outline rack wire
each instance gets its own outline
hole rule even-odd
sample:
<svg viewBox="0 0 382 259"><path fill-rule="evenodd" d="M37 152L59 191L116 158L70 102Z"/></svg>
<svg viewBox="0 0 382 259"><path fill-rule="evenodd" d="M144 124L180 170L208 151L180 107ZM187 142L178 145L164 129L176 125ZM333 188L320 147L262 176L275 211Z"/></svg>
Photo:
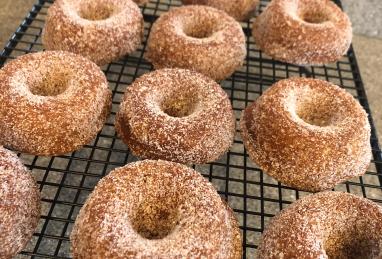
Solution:
<svg viewBox="0 0 382 259"><path fill-rule="evenodd" d="M115 168L137 160L129 151L126 145L117 137L114 127L114 118L125 89L139 76L152 70L152 65L143 58L146 47L146 40L153 23L160 14L168 11L171 7L182 5L179 0L153 0L142 7L145 23L145 40L139 49L125 58L102 67L108 79L110 88L113 93L113 103L112 112L102 130L94 140L80 150L66 155L51 157L41 157L24 154L19 154L38 181L42 195L42 214L38 227L30 243L16 258L70 258L70 248L69 235L78 212L89 194L100 179ZM233 208L239 221L243 236L243 258L249 258L254 256L262 231L271 217L294 201L308 194L285 186L263 173L259 167L250 160L237 130L234 144L227 154L214 163L193 166L215 186L219 193ZM243 67L238 70L228 79L220 83L230 98L238 121L242 110L259 96L276 81L294 76L320 78L337 84L349 91L361 104L369 114L371 113L354 52L352 47L340 61L329 65L310 67L300 67L276 61L268 57L259 50L251 36L251 20L241 24L246 35L248 54ZM39 0L34 6L5 47L0 56L0 68L9 60L24 54L43 50L41 35L47 10L53 1ZM338 186L334 189L354 193L382 204L382 157L371 116L372 134L371 139L373 158L366 175L355 178ZM256 15L263 10L268 1L262 1ZM340 1L334 1L340 6Z"/></svg>

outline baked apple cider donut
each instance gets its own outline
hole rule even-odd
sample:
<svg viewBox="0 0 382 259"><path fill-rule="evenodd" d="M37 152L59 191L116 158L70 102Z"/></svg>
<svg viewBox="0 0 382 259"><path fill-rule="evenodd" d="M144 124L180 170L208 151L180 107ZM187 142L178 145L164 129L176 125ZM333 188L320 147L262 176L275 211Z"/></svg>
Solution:
<svg viewBox="0 0 382 259"><path fill-rule="evenodd" d="M226 13L234 18L239 21L243 21L250 18L254 13L257 6L260 0L238 0L234 1L230 0L182 0L182 4L195 5L205 5L213 7L221 10L226 12Z"/></svg>
<svg viewBox="0 0 382 259"><path fill-rule="evenodd" d="M240 24L224 12L208 6L197 6L191 5L171 9L169 12L162 14L154 24L149 37L147 49L146 58L151 61L156 69L165 68L183 68L196 71L208 76L218 81L229 77L237 68L241 66L246 55L245 37Z"/></svg>
<svg viewBox="0 0 382 259"><path fill-rule="evenodd" d="M253 25L253 34L256 44L267 54L277 60L299 65L318 65L333 62L338 60L348 51L352 38L352 30L351 23L347 15L331 0L273 0L266 8L260 16L258 16Z"/></svg>
<svg viewBox="0 0 382 259"><path fill-rule="evenodd" d="M8 259L14 256L23 249L31 238L37 226L40 216L40 209L41 205L39 189L31 174L14 153L0 146L0 234L0 258Z"/></svg>
<svg viewBox="0 0 382 259"><path fill-rule="evenodd" d="M56 0L48 10L48 12L42 37L42 41L45 48L49 50L59 50L68 51L79 54L88 58L99 65L104 65L120 58L136 50L141 43L143 36L143 17L137 4L130 0Z"/></svg>
<svg viewBox="0 0 382 259"><path fill-rule="evenodd" d="M108 88L108 83L103 73L97 65L83 57L72 53L59 51L47 51L20 56L5 65L0 71L0 144L22 152L38 155L54 155L67 153L78 149L91 141L102 128L111 107L111 92Z"/></svg>
<svg viewBox="0 0 382 259"><path fill-rule="evenodd" d="M116 169L100 181L81 209L76 219L70 239L74 258L181 258L218 258L241 259L242 253L241 234L233 212L221 198L211 184L196 171L183 165L166 161L144 160Z"/></svg>
<svg viewBox="0 0 382 259"><path fill-rule="evenodd" d="M243 141L251 159L257 163L266 173L288 186L303 190L314 192L332 188L339 183L364 174L371 160L370 127L367 114L354 97L343 89L328 82L322 80L307 78L292 78L279 81L267 90L253 103L243 111L241 121L241 132Z"/></svg>
<svg viewBox="0 0 382 259"><path fill-rule="evenodd" d="M231 104L226 93L216 82L199 73L181 69L162 69L143 75L128 87L116 117L116 130L121 138L129 147L135 156L144 158L170 160L171 161L189 164L193 163L200 164L216 160L228 150L233 141L235 130L235 119Z"/></svg>
<svg viewBox="0 0 382 259"><path fill-rule="evenodd" d="M322 259L327 258L360 258L378 259L382 258L382 207L370 200L347 193L327 191L307 196L302 198L283 210L270 221L263 234L257 254L257 259L296 258Z"/></svg>

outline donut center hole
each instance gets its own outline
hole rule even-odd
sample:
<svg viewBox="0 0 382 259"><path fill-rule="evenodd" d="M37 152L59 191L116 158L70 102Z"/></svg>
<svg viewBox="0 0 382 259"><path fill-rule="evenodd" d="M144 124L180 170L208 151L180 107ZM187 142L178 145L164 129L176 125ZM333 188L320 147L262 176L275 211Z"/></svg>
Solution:
<svg viewBox="0 0 382 259"><path fill-rule="evenodd" d="M42 75L41 79L33 83L29 86L29 90L30 90L32 94L40 96L55 96L59 95L63 93L67 90L69 83L69 75L63 72L62 73L56 72L51 72L44 75Z"/></svg>
<svg viewBox="0 0 382 259"><path fill-rule="evenodd" d="M307 1L299 1L297 13L298 13L300 18L307 23L314 24L320 24L331 20L333 10L323 1L319 0L311 0Z"/></svg>
<svg viewBox="0 0 382 259"><path fill-rule="evenodd" d="M306 12L301 16L304 21L308 23L316 24L320 24L329 21L329 17L326 13L322 12Z"/></svg>
<svg viewBox="0 0 382 259"><path fill-rule="evenodd" d="M172 117L182 118L191 115L194 111L196 107L197 101L195 96L194 96L190 93L186 94L179 94L166 99L162 104L162 108L163 112Z"/></svg>
<svg viewBox="0 0 382 259"><path fill-rule="evenodd" d="M203 38L207 38L213 35L214 31L209 28L197 27L192 27L194 28L189 28L189 29L184 31L187 36L194 38L203 39Z"/></svg>
<svg viewBox="0 0 382 259"><path fill-rule="evenodd" d="M79 16L84 19L94 21L105 20L111 17L114 8L108 5L104 4L98 4L94 3L81 6L79 12Z"/></svg>
<svg viewBox="0 0 382 259"><path fill-rule="evenodd" d="M208 19L205 17L196 17L193 19L189 19L185 18L185 20L183 24L183 31L187 36L198 39L202 39L211 37L218 29L217 26L218 22L214 20L216 19Z"/></svg>
<svg viewBox="0 0 382 259"><path fill-rule="evenodd" d="M351 230L339 231L331 237L328 238L324 244L324 248L328 258L346 258L350 259L367 258L379 258L382 254L382 252L379 246L379 241L373 239L370 235L373 230L369 228L370 233L366 230L357 230L357 227Z"/></svg>
<svg viewBox="0 0 382 259"><path fill-rule="evenodd" d="M320 107L312 106L306 106L302 108L301 108L297 111L297 115L304 121L309 124L322 127L329 126L331 123L331 119L332 115L327 111L326 111Z"/></svg>
<svg viewBox="0 0 382 259"><path fill-rule="evenodd" d="M325 250L329 258L345 258L349 259L370 258L377 258L380 254L379 247L378 249L379 244L377 241L365 239L355 240L351 240L348 238L350 240L343 240L342 243L337 243L336 249L331 249Z"/></svg>
<svg viewBox="0 0 382 259"><path fill-rule="evenodd" d="M178 223L178 219L177 202L167 197L157 197L144 200L138 207L135 213L135 215L132 221L132 225L134 230L143 237L150 240L155 239L161 239L165 237L170 234Z"/></svg>
<svg viewBox="0 0 382 259"><path fill-rule="evenodd" d="M303 97L297 100L296 106L296 110L297 116L307 123L315 126L324 127L329 126L333 124L336 117L336 112L333 107L333 103L331 102L331 98L325 98L324 96L316 95L313 93L309 94L306 96L314 96L310 98L308 97Z"/></svg>

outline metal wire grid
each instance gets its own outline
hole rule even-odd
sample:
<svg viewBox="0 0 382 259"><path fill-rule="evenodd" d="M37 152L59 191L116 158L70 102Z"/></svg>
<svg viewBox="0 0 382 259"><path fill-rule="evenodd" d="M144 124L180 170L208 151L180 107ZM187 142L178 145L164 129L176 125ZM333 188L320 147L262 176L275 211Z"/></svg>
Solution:
<svg viewBox="0 0 382 259"><path fill-rule="evenodd" d="M152 65L142 58L146 47L146 40L152 25L159 14L167 11L173 6L181 5L179 0L152 0L142 8L145 20L145 41L138 50L126 58L103 67L113 94L113 105L112 112L100 133L92 142L74 153L53 157L41 157L24 154L19 155L31 170L39 183L42 194L42 214L38 228L31 241L25 249L17 258L70 258L69 235L77 214L89 194L100 179L113 169L138 159L130 154L128 149L116 135L114 127L114 118L125 89L139 76L152 70ZM262 172L247 156L237 129L234 144L228 153L216 162L193 167L207 177L235 211L242 230L244 251L243 258L252 257L257 247L261 233L271 217L297 199L307 194L282 185ZM321 78L341 86L349 91L359 101L370 115L370 111L354 52L352 47L346 56L336 63L317 67L300 67L275 61L263 54L256 46L250 32L250 22L242 23L247 39L248 54L244 66L231 77L220 84L230 97L238 122L242 110L266 89L276 81L294 76ZM0 57L0 66L9 60L23 54L42 50L41 35L47 10L53 1L40 0L35 5L7 44ZM337 186L336 190L346 191L360 195L382 204L382 157L373 125L371 140L374 158L365 176L356 178ZM261 1L260 12L265 7L268 1Z"/></svg>

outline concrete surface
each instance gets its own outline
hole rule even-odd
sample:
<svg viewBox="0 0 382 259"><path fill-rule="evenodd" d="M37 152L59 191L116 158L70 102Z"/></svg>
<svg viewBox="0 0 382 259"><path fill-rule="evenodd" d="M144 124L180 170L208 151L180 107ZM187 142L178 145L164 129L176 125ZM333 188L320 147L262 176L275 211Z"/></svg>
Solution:
<svg viewBox="0 0 382 259"><path fill-rule="evenodd" d="M382 77L381 73L382 67L382 39L373 38L362 36L354 36L353 43L361 72L361 75L366 88L367 94L378 135L379 141L381 145L382 138Z"/></svg>
<svg viewBox="0 0 382 259"><path fill-rule="evenodd" d="M353 26L354 33L359 34L375 37L382 37L382 0L342 0L343 7L348 14L352 22Z"/></svg>

